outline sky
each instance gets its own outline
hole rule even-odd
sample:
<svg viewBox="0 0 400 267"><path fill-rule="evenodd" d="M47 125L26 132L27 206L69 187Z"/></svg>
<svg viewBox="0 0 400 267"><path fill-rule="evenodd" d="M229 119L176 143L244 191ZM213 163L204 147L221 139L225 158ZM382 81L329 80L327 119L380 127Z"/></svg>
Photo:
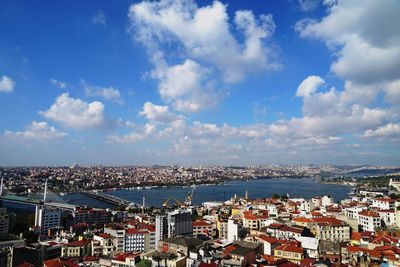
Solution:
<svg viewBox="0 0 400 267"><path fill-rule="evenodd" d="M400 0L337 1L333 0L313 0L193 1L189 0L141 1L64 1L39 1L6 0L0 2L0 166L87 165L190 165L327 164L348 165L353 164L400 165Z"/></svg>

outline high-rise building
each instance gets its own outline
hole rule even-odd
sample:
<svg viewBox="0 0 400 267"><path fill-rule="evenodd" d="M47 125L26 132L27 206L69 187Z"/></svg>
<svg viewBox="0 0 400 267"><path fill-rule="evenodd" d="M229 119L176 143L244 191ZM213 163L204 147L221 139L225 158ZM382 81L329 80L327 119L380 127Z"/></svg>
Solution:
<svg viewBox="0 0 400 267"><path fill-rule="evenodd" d="M155 247L158 247L158 241L168 237L168 221L166 216L161 214L157 214L155 223L156 221L155 231L156 229L155 236Z"/></svg>
<svg viewBox="0 0 400 267"><path fill-rule="evenodd" d="M179 235L192 235L193 233L192 215L190 210L181 209L177 209L167 214L168 228L168 237L173 237Z"/></svg>
<svg viewBox="0 0 400 267"><path fill-rule="evenodd" d="M7 211L7 208L1 207L0 210L0 234L5 234L9 232L10 219L9 215Z"/></svg>
<svg viewBox="0 0 400 267"><path fill-rule="evenodd" d="M61 222L62 212L60 209L51 208L42 206L36 206L35 217L35 226L40 228L41 235L42 234L46 234L49 229L56 228L61 226Z"/></svg>

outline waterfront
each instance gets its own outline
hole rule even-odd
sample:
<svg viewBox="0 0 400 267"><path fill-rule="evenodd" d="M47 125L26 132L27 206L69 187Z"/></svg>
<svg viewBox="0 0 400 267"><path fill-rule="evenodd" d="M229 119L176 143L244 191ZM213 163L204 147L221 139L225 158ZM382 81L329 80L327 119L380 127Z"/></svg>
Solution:
<svg viewBox="0 0 400 267"><path fill-rule="evenodd" d="M336 201L346 198L351 189L350 187L341 185L316 183L314 179L307 178L305 179L280 178L278 179L258 179L246 181L235 181L219 185L203 185L197 186L194 192L193 204L200 204L207 201L220 201L227 200L235 194L244 196L246 189L250 198L261 198L270 197L274 194L282 195L289 193L290 197L300 197L309 198L320 195L332 195ZM175 199L183 202L191 189L190 187L157 187L159 188L136 190L118 190L106 192L107 193L113 195L138 203L142 203L143 196L146 196L146 205L151 206L162 206L162 203L168 199L173 203ZM96 207L110 207L110 204L105 203L95 199L90 198L78 193L63 196L64 199L69 199L71 204L82 205L88 205Z"/></svg>

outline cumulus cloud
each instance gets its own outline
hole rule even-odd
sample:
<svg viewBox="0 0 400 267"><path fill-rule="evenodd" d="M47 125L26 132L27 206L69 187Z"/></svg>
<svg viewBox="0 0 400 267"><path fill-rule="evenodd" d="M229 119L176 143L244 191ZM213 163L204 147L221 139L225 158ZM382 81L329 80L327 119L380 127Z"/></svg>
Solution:
<svg viewBox="0 0 400 267"><path fill-rule="evenodd" d="M343 78L358 83L373 83L391 80L400 77L400 32L397 27L400 23L400 2L395 0L382 1L370 0L363 1L361 6L357 0L340 0L338 1L327 1L326 3L328 14L320 20L313 20L307 19L298 22L295 27L302 37L313 37L321 39L326 42L329 48L333 50L337 60L331 64L331 69L334 73Z"/></svg>
<svg viewBox="0 0 400 267"><path fill-rule="evenodd" d="M143 105L142 109L139 113L140 116L144 116L147 120L164 123L173 121L183 117L175 114L170 111L168 106L164 106L156 105L148 101Z"/></svg>
<svg viewBox="0 0 400 267"><path fill-rule="evenodd" d="M143 141L152 136L156 133L157 127L156 129L156 125L149 123L148 123L143 126L136 126L134 131L128 134L123 135L121 136L115 135L111 135L106 138L106 142L109 143L126 144L131 143L135 143L141 141Z"/></svg>
<svg viewBox="0 0 400 267"><path fill-rule="evenodd" d="M270 51L263 41L272 35L276 28L271 15L261 15L257 17L250 11L239 10L235 14L234 24L244 36L244 42L240 43L231 32L229 18L225 5L218 1L214 1L210 6L198 7L194 1L173 1L169 0L157 2L142 2L132 5L129 10L129 17L135 30L135 37L149 47L154 47L155 43L163 43L174 41L184 48L184 52L196 59L203 60L217 66L227 80L232 82L240 80L250 71L270 69L278 66L271 59Z"/></svg>
<svg viewBox="0 0 400 267"><path fill-rule="evenodd" d="M316 92L319 87L325 83L325 82L321 77L313 75L311 75L304 79L298 87L296 92L296 96L301 96L306 97L304 96L309 96L315 92Z"/></svg>
<svg viewBox="0 0 400 267"><path fill-rule="evenodd" d="M175 109L179 111L190 112L195 112L207 108L215 106L218 101L222 96L216 91L214 81L209 79L210 70L203 67L193 60L187 60L183 63L172 66L161 65L153 73L153 77L159 78L159 92L164 101L172 104Z"/></svg>
<svg viewBox="0 0 400 267"><path fill-rule="evenodd" d="M108 100L112 100L116 102L121 104L123 103L123 99L122 98L119 90L112 87L102 87L98 86L90 85L84 82L83 81L83 85L85 92L86 96L94 96L101 97Z"/></svg>
<svg viewBox="0 0 400 267"><path fill-rule="evenodd" d="M9 93L13 92L14 89L16 84L14 80L11 78L7 76L3 75L0 80L0 92Z"/></svg>
<svg viewBox="0 0 400 267"><path fill-rule="evenodd" d="M51 83L51 84L61 89L66 89L67 85L65 82L62 82L57 80L53 78L52 77L50 81Z"/></svg>
<svg viewBox="0 0 400 267"><path fill-rule="evenodd" d="M31 125L29 125L25 131L11 131L5 130L3 137L7 139L5 140L24 143L28 143L31 141L36 141L45 142L62 139L68 135L68 134L57 129L52 126L48 125L48 123L43 121L44 122L39 122L33 121Z"/></svg>
<svg viewBox="0 0 400 267"><path fill-rule="evenodd" d="M89 103L82 100L70 97L68 93L64 93L57 97L55 103L47 110L38 113L49 119L53 120L62 124L67 127L78 129L101 129L110 128L113 124L110 120L105 117L104 112L104 107L103 103L96 101Z"/></svg>
<svg viewBox="0 0 400 267"><path fill-rule="evenodd" d="M144 44L149 54L150 60L155 66L151 76L159 81L159 90L161 97L179 111L192 112L212 107L221 99L221 83L229 82L229 83L241 81L250 73L265 71L278 68L280 65L274 60L274 56L267 44L275 30L275 25L271 14L254 15L252 11L244 10L238 10L231 22L225 5L218 1L214 1L211 5L200 7L193 1L184 1L166 0L168 1L150 2L144 1L130 6L129 13L131 24L131 32L136 40ZM236 38L236 32L242 36ZM181 63L176 65L177 58ZM168 46L168 51L164 48Z"/></svg>
<svg viewBox="0 0 400 267"><path fill-rule="evenodd" d="M364 136L369 138L373 137L377 137L396 138L400 138L400 124L390 123L389 124L382 126L374 130L372 129L365 131Z"/></svg>

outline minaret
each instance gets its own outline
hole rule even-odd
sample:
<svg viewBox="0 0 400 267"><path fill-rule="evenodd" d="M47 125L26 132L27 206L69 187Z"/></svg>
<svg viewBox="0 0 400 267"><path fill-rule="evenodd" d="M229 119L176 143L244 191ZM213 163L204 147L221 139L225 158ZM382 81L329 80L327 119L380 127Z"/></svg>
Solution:
<svg viewBox="0 0 400 267"><path fill-rule="evenodd" d="M145 197L143 194L142 205L142 214L144 214L145 206Z"/></svg>
<svg viewBox="0 0 400 267"><path fill-rule="evenodd" d="M48 181L46 178L45 184L44 193L43 202L45 203L47 199L47 181Z"/></svg>
<svg viewBox="0 0 400 267"><path fill-rule="evenodd" d="M249 198L248 192L246 189L245 194L245 200L248 200Z"/></svg>

